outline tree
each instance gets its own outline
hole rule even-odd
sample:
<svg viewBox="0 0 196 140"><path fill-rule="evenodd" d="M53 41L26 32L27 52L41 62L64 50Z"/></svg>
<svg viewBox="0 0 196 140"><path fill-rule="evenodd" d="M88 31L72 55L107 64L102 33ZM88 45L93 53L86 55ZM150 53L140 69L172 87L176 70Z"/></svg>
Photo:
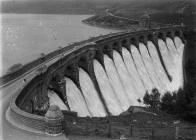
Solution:
<svg viewBox="0 0 196 140"><path fill-rule="evenodd" d="M148 105L152 108L154 109L158 109L160 104L160 95L161 95L159 91L157 91L159 90L155 88L153 89L152 90L150 95L147 90L143 98L144 104Z"/></svg>
<svg viewBox="0 0 196 140"><path fill-rule="evenodd" d="M185 119L189 121L195 121L196 119L196 96L195 91L191 88L192 87L187 85L183 88L185 89L180 89L176 92L173 92L172 94L168 92L165 93L161 100L161 110L166 111L168 113L176 115L180 118Z"/></svg>
<svg viewBox="0 0 196 140"><path fill-rule="evenodd" d="M150 96L148 92L147 90L143 98L143 101L145 105L150 105Z"/></svg>
<svg viewBox="0 0 196 140"><path fill-rule="evenodd" d="M157 90L159 89L153 88L151 94L151 98L152 102L151 100L151 105L153 109L159 109L160 103L160 95L161 95L159 91Z"/></svg>
<svg viewBox="0 0 196 140"><path fill-rule="evenodd" d="M176 107L177 115L181 117L181 118L185 118L186 116L186 102L187 104L185 93L184 95L184 90L183 89L179 89L177 93L176 102Z"/></svg>
<svg viewBox="0 0 196 140"><path fill-rule="evenodd" d="M161 100L161 110L166 111L168 113L175 114L176 113L175 109L176 103L176 93L174 92L175 93L166 92L163 96Z"/></svg>

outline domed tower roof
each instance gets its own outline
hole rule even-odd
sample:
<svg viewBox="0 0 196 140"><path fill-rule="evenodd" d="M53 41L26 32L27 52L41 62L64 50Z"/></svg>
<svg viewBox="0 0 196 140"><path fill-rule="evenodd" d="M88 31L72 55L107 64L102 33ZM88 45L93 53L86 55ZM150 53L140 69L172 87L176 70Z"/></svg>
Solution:
<svg viewBox="0 0 196 140"><path fill-rule="evenodd" d="M58 106L56 105L51 105L47 112L46 111L45 117L47 117L49 119L63 118L63 116L62 112Z"/></svg>
<svg viewBox="0 0 196 140"><path fill-rule="evenodd" d="M139 18L142 19L150 19L149 13L148 15L147 13L143 15Z"/></svg>

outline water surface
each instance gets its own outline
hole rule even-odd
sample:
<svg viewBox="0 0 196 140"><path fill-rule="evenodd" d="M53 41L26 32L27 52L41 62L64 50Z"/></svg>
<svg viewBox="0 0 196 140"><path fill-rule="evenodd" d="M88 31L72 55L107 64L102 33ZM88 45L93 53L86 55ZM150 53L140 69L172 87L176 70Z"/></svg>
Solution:
<svg viewBox="0 0 196 140"><path fill-rule="evenodd" d="M81 41L87 39L91 37L99 36L101 34L107 34L111 32L118 32L117 30L105 29L89 26L80 22L83 20L91 16L92 15L63 15L41 14L3 14L2 17L2 47L1 45L2 61L3 67L0 68L0 73L5 74L8 68L14 64L19 63L24 64L29 62L39 57L42 52L46 54L55 50L59 48L59 46L63 47L68 45L69 43Z"/></svg>

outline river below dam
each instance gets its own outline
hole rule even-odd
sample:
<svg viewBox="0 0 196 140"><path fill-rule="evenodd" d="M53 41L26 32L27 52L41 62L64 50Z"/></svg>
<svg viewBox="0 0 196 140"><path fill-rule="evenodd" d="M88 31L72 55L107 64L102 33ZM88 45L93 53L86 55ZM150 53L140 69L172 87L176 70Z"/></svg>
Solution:
<svg viewBox="0 0 196 140"><path fill-rule="evenodd" d="M1 75L5 74L10 67L18 63L25 64L41 56L41 53L47 54L57 49L60 47L64 47L71 43L81 41L93 37L110 33L119 32L119 30L104 29L95 27L89 26L81 22L83 20L93 15L63 15L41 14L2 14L2 40L1 44L2 44L0 52L2 54L1 61L3 65L0 69Z"/></svg>

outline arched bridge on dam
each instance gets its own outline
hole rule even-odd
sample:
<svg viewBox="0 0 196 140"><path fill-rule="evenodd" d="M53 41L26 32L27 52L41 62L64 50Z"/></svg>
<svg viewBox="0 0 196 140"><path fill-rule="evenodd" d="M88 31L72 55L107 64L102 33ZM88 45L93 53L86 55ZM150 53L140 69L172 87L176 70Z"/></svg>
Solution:
<svg viewBox="0 0 196 140"><path fill-rule="evenodd" d="M10 108L10 115L15 120L22 123L27 126L40 131L40 132L44 132L47 127L47 122L45 116L44 116L51 104L56 104L68 114L73 114L70 112L77 112L78 116L94 116L101 117L111 115L118 115L127 109L132 105L137 105L137 99L142 98L146 91L150 91L155 87L162 92L169 90L175 90L184 84L191 83L193 86L196 81L196 65L195 30L191 27L175 26L134 32L124 32L99 38L97 38L91 42L86 43L86 45L72 47L69 52L63 51L64 48L57 53L59 58L46 64L39 69L39 73L29 81L24 84L22 89L17 92L11 101ZM59 120L55 120L57 125L53 124L54 130L57 131L60 126ZM186 66L187 62L191 62L192 66Z"/></svg>

